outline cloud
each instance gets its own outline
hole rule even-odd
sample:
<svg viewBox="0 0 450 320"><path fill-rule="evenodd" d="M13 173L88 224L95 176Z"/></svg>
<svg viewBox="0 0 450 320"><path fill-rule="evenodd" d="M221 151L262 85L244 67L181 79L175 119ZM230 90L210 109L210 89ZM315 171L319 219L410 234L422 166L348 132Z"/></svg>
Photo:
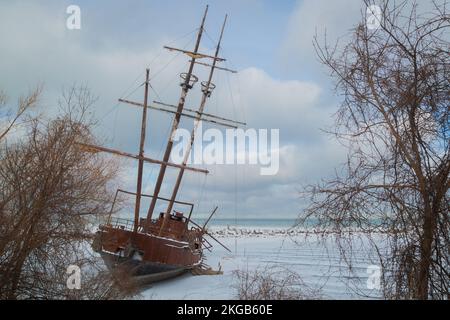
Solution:
<svg viewBox="0 0 450 320"><path fill-rule="evenodd" d="M169 43L175 29L165 30L164 25L170 15L170 11L151 11L160 13L155 25L147 26L142 30L130 20L132 16L123 18L128 22L117 22L122 5L109 7L81 6L85 15L80 32L65 29L65 3L45 2L45 5L31 2L1 2L0 7L0 48L2 55L0 62L0 86L13 96L24 92L24 86L30 87L44 80L46 92L42 106L47 113L55 112L56 101L62 87L77 83L87 84L99 97L95 112L101 121L97 131L108 146L130 152L137 152L140 126L140 109L124 105L117 106L117 99L134 91L128 99L142 101L143 92L142 85L145 67L150 65L153 89L149 98L176 104L180 93L178 75L186 69L186 57L163 51L162 46ZM246 121L251 129L280 129L280 170L276 176L260 176L260 167L247 165L233 166L207 166L212 174L208 177L187 172L181 189L179 199L196 201L200 213L208 213L215 204L220 206L223 215L233 216L236 211L242 217L265 217L296 216L299 209L298 191L303 183L317 179L333 168L342 158L342 150L318 130L329 125L333 108L329 101L324 101L323 85L313 81L277 78L266 70L250 65L236 75L216 74L215 81L217 88L207 106L207 112ZM145 154L159 159L165 146L172 116L150 111ZM311 25L321 8L312 1L305 1L292 16L287 38L292 46L284 47L290 59L311 46L305 42L295 42L296 37L305 38L311 28L296 36L296 21L307 19ZM135 162L123 160L122 183L119 187L134 191L136 173ZM145 168L144 186L146 193L152 193L159 167L148 164ZM161 194L168 197L178 170L169 169ZM189 96L186 106L197 108L201 91L198 84ZM194 35L189 35L172 45L184 47ZM206 78L207 69L198 67L195 72L201 80ZM239 57L242 47L237 46L230 56ZM212 47L205 42L203 50L210 53ZM233 43L233 34L226 34L227 42ZM252 18L252 30L259 30L255 25L257 18ZM183 120L182 125L189 128L191 121ZM336 4L326 2L330 7L341 10ZM263 7L262 2L255 2L261 12ZM335 9L327 9L331 18ZM243 18L238 25L244 25Z"/></svg>
<svg viewBox="0 0 450 320"><path fill-rule="evenodd" d="M338 1L316 0L305 0L301 1L297 1L297 5L290 16L287 28L280 52L282 64L285 70L293 70L317 79L326 80L326 71L317 60L314 48L312 44L314 37L317 33L319 40L323 40L326 31L328 41L333 44L339 39L344 40L349 36L351 28L357 25L361 19L361 13L364 5L361 0L342 0Z"/></svg>
<svg viewBox="0 0 450 320"><path fill-rule="evenodd" d="M328 73L320 64L316 56L314 48L312 44L314 36L317 34L319 43L324 42L326 33L326 40L330 45L334 45L337 41L342 44L348 43L351 39L352 31L359 23L363 22L367 7L362 0L341 0L337 1L321 0L298 0L294 9L289 18L285 35L280 50L280 56L281 64L288 74L291 72L300 73L314 79L317 79L323 83L327 81ZM405 12L407 13L413 4L417 4L417 14L422 14L434 11L434 1L427 0L425 1L410 1L405 2ZM390 6L396 6L395 2L391 1ZM374 4L380 3L383 1L374 1ZM436 1L439 4L445 1Z"/></svg>
<svg viewBox="0 0 450 320"><path fill-rule="evenodd" d="M246 110L246 113L249 117L248 125L251 127L266 128L279 128L287 136L291 135L294 131L302 136L307 135L312 138L310 132L312 123L317 124L323 110L317 104L322 89L317 84L310 82L303 82L295 80L284 81L275 79L262 70L254 68L249 68L242 71L239 76L240 87L237 99L239 105Z"/></svg>

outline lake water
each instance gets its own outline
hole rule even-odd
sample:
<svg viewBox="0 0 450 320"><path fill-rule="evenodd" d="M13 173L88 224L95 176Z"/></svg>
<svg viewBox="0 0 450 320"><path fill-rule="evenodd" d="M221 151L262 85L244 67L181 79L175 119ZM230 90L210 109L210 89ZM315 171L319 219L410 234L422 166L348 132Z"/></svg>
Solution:
<svg viewBox="0 0 450 320"><path fill-rule="evenodd" d="M376 290L368 289L366 285L368 277L367 268L374 263L370 258L370 254L364 248L364 244L356 239L354 243L357 248L352 256L352 273L340 257L337 249L333 241L327 241L326 247L313 237L307 241L302 237L295 238L280 236L255 238L251 237L230 237L220 238L221 242L232 250L229 252L216 243L212 251L206 251L205 263L216 269L220 267L223 271L223 275L205 276L193 276L188 273L178 278L154 284L142 293L142 299L197 299L201 300L214 299L236 299L238 280L234 274L237 270L249 272L268 270L275 268L297 274L301 279L305 288L326 299L354 299L379 298L381 294ZM266 225L270 222L265 220Z"/></svg>

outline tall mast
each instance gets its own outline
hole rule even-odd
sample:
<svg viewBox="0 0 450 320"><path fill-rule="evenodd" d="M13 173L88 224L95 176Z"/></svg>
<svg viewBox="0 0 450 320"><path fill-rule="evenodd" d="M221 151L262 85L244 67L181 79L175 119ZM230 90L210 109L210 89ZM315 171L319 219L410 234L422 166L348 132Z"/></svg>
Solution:
<svg viewBox="0 0 450 320"><path fill-rule="evenodd" d="M196 132L201 120L201 117L205 107L207 99L211 94L212 88L212 80L216 66L217 59L213 59L213 62L210 70L209 77L206 83L203 83L203 93L201 103L198 112L198 116L195 120L194 127L191 132L190 143L187 148L183 161L183 165L186 165L194 142ZM167 217L171 213L181 182L185 169L181 168L177 177L177 178L168 207L165 214L165 218L163 223L161 227L161 231L163 229L165 221ZM216 49L215 54L215 58L217 58L219 54L222 39L227 19L227 15L226 14L222 27L218 43Z"/></svg>
<svg viewBox="0 0 450 320"><path fill-rule="evenodd" d="M206 18L208 10L208 6L207 4L205 11L198 34L197 39L188 72L185 74L184 81L182 85L182 90L178 105L177 110L172 126L170 137L164 155L163 162L166 163L169 161L170 155L173 145L173 135L177 129L179 124L188 91L192 88L191 83L192 72L195 64L195 62L204 28L204 25ZM147 226L150 226L151 220L164 177L167 166L166 164L162 164L160 170L156 183L154 192L148 212L147 217Z"/></svg>
<svg viewBox="0 0 450 320"><path fill-rule="evenodd" d="M139 156L138 170L135 207L134 218L134 232L136 233L138 229L139 223L139 218L141 197L142 185L142 180L144 161L143 156L144 158L144 148L146 131L147 109L148 98L149 76L149 69L146 69L146 73L145 90L143 108L142 120L140 141Z"/></svg>

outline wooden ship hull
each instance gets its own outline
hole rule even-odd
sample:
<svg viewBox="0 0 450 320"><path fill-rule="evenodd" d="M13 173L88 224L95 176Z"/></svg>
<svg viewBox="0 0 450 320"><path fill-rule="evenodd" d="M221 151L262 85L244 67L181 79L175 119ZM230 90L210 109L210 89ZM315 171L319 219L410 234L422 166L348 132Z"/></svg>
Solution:
<svg viewBox="0 0 450 320"><path fill-rule="evenodd" d="M146 229L146 219L141 219L141 224L136 234L132 227L134 221L122 219L111 219L105 224L100 226L97 232L92 247L100 254L109 270L113 270L117 268L125 269L132 278L133 282L144 285L178 276L202 264L202 249L204 245L202 229L196 228L187 230L188 220L178 213L170 217L169 222L165 224L164 231L160 232L164 219L163 213L157 221L152 221L150 229Z"/></svg>

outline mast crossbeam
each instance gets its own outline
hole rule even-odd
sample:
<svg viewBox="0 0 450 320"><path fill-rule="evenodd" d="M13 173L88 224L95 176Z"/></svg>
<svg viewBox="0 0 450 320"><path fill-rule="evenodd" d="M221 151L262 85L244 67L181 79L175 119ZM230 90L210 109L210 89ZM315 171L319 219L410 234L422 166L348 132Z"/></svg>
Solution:
<svg viewBox="0 0 450 320"><path fill-rule="evenodd" d="M198 116L213 118L229 122L233 124L245 126L247 125L246 123L230 119L203 112L201 113L198 111L193 109L185 108L183 109L185 110L194 113ZM158 101L153 101L153 103L161 105L172 108L176 108L176 106ZM205 120L203 117L202 120Z"/></svg>
<svg viewBox="0 0 450 320"><path fill-rule="evenodd" d="M208 170L190 167L169 162L162 161L153 159L143 156L135 155L125 152L117 150L99 146L77 142L76 144L83 148L86 152L104 152L138 160L143 160L143 161L155 164L164 165L185 170L186 170L207 174L210 172Z"/></svg>
<svg viewBox="0 0 450 320"><path fill-rule="evenodd" d="M187 111L192 112L195 114L190 114L182 111L181 115L189 118L203 121L208 122L227 127L237 129L238 127L232 123L234 123L242 124L235 121L226 119L211 115L203 115L207 117L215 118L230 122L230 123L226 123L210 119L201 118L201 114L197 111L184 108ZM163 108L159 108L154 106L148 105L147 108L155 110L169 113L173 114L177 114L177 112L173 110L168 110ZM126 103L135 106L139 107L143 107L142 103L135 102L124 99L119 99L119 102ZM154 101L155 104L159 104L167 107L176 108L176 106Z"/></svg>
<svg viewBox="0 0 450 320"><path fill-rule="evenodd" d="M222 67L214 66L214 68L220 70L229 72L234 73L238 73L238 71ZM212 65L210 64L197 61L193 62L196 64L198 64L203 66L212 67Z"/></svg>
<svg viewBox="0 0 450 320"><path fill-rule="evenodd" d="M194 52L186 50L176 48L165 46L164 47L164 48L170 51L177 51L188 55L189 57L197 59L207 58L222 62L222 61L226 61L226 59L218 57L211 56L206 54L203 54L198 52Z"/></svg>

